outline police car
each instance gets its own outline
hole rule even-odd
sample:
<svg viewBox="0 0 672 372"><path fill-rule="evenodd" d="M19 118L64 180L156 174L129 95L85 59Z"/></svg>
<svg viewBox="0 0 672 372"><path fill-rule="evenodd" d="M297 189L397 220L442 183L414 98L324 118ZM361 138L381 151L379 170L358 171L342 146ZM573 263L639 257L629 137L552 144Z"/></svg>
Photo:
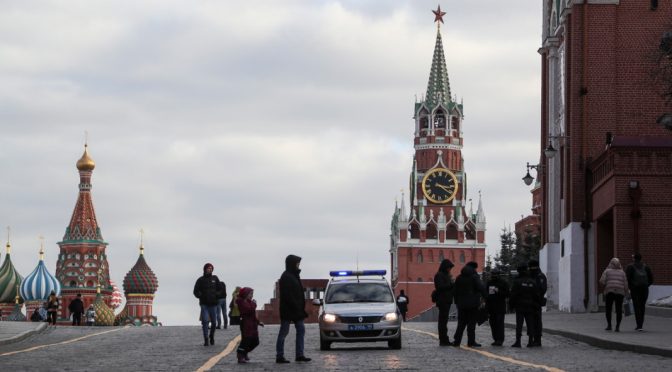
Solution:
<svg viewBox="0 0 672 372"><path fill-rule="evenodd" d="M326 287L324 299L315 299L312 304L323 307L319 316L320 350L329 350L333 342L362 342L387 341L389 349L401 349L401 315L397 308L393 291L385 278L386 270L366 270L362 271L330 271L331 279Z"/></svg>

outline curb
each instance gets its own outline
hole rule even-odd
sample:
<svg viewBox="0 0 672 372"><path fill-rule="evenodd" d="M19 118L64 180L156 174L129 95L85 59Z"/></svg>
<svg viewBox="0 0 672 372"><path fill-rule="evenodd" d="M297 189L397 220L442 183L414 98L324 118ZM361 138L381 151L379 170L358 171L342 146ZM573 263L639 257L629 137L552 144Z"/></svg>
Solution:
<svg viewBox="0 0 672 372"><path fill-rule="evenodd" d="M5 339L0 339L0 346L15 343L20 341L36 333L42 332L43 330L47 328L48 324L45 322L41 322L36 328L29 330L23 332L9 338Z"/></svg>
<svg viewBox="0 0 672 372"><path fill-rule="evenodd" d="M592 346L598 347L603 349L623 351L668 357L672 357L672 350L642 345L632 344L607 340L578 333L554 329L543 328L544 333L562 336L567 338L586 343ZM515 328L515 324L505 323L506 328Z"/></svg>

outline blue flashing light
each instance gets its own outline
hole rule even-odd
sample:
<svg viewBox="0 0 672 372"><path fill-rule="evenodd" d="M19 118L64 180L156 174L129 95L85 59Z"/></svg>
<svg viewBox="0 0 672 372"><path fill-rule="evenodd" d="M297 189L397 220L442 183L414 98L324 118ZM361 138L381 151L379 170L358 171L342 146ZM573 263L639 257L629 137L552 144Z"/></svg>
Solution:
<svg viewBox="0 0 672 372"><path fill-rule="evenodd" d="M334 277L341 276L382 276L386 275L386 270L363 270L355 271L351 270L339 271L330 271L330 276Z"/></svg>

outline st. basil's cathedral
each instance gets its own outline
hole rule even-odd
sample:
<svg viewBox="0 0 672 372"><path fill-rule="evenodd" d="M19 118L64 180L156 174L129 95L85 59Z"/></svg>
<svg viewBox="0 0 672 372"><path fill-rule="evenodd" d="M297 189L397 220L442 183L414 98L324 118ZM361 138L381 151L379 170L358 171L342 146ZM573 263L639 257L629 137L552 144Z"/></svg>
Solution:
<svg viewBox="0 0 672 372"><path fill-rule="evenodd" d="M414 154L410 178L410 206L407 210L403 194L401 205L396 205L391 222L390 251L392 287L397 295L403 289L410 299L407 317L412 318L432 311L431 293L434 288L433 278L443 258L451 260L455 266L452 270L453 278L458 275L468 261L477 262L481 272L485 262L485 242L486 220L480 193L476 212L474 212L467 194L467 176L462 155L464 106L452 97L440 28L445 13L439 8L434 12L437 29L435 45L426 93L423 99L414 105Z"/></svg>
<svg viewBox="0 0 672 372"><path fill-rule="evenodd" d="M95 163L88 153L87 144L84 153L76 164L80 178L78 199L62 240L58 242L59 252L56 261L55 276L50 273L44 261L44 246L40 247L38 264L32 272L24 278L17 271L11 259L11 247L8 234L5 257L0 270L0 315L3 320L23 321L28 320L35 309L40 310L52 291L59 297L58 324L71 324L68 306L80 294L85 310L92 304L96 312L95 326L127 325L159 325L157 318L153 313L153 302L155 293L158 288L158 279L145 260L142 235L137 262L126 275L123 281L124 295L110 278L109 264L106 250L108 243L104 241L95 213L91 193L92 184L91 180ZM115 310L121 306L124 296L126 300L125 307L115 316ZM25 304L25 315L21 310Z"/></svg>

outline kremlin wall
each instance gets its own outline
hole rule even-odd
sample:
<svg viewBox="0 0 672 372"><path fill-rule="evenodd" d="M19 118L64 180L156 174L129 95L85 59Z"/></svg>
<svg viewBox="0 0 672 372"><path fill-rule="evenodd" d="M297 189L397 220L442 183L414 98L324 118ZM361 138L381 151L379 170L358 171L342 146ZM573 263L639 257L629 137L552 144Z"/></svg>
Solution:
<svg viewBox="0 0 672 372"><path fill-rule="evenodd" d="M110 277L106 250L108 243L104 241L95 213L91 193L92 185L91 181L95 163L88 153L87 144L84 153L76 164L80 178L78 198L73 213L62 240L58 242L59 252L56 258L54 275L49 269L49 264L44 261L44 247L41 243L38 260L35 268L26 277L22 276L12 262L9 229L4 258L0 267L0 318L5 321L28 321L33 312L43 306L52 291L58 296L60 303L57 315L57 324L71 324L68 305L80 294L85 309L92 305L96 312L95 326L130 325L159 325L157 318L153 313L153 300L158 287L158 279L145 260L144 247L141 239L138 260L123 279L123 294ZM120 308L125 297L125 307Z"/></svg>

